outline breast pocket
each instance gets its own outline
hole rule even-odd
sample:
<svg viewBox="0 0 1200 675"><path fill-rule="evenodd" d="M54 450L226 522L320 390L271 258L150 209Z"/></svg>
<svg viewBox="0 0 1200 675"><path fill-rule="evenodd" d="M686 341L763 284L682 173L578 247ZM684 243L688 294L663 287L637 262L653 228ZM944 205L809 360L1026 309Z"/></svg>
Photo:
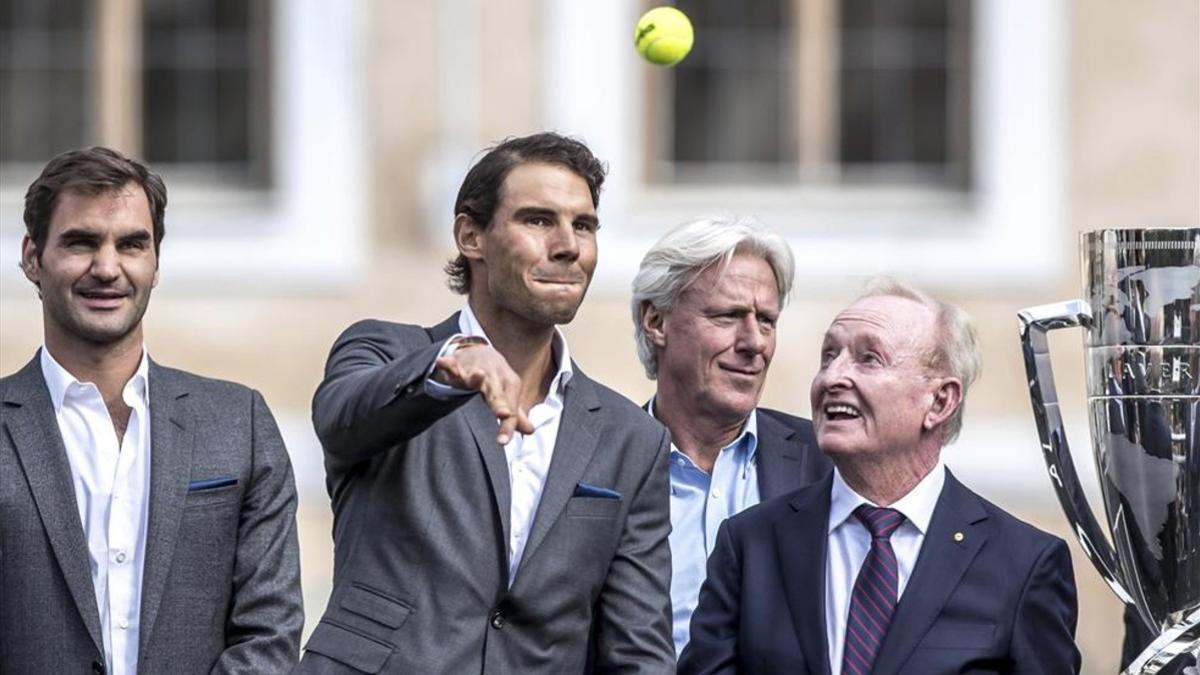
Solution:
<svg viewBox="0 0 1200 675"><path fill-rule="evenodd" d="M207 507L240 502L242 496L240 484L233 484L211 489L189 490L185 498L185 508L194 508Z"/></svg>
<svg viewBox="0 0 1200 675"><path fill-rule="evenodd" d="M572 517L587 518L614 518L620 510L622 500L618 498L580 497L572 497L567 504L567 514Z"/></svg>
<svg viewBox="0 0 1200 675"><path fill-rule="evenodd" d="M992 645L995 637L996 627L992 624L953 622L942 621L933 625L921 642L921 647L935 649L986 649Z"/></svg>

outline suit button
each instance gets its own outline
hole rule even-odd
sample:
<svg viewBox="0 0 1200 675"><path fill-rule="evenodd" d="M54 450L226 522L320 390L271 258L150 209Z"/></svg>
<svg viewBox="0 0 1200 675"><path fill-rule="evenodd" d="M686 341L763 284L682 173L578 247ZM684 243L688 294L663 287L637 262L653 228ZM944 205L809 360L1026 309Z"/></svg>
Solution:
<svg viewBox="0 0 1200 675"><path fill-rule="evenodd" d="M96 675L104 675L106 671L104 666L101 662L97 661L93 661L92 666L92 672Z"/></svg>
<svg viewBox="0 0 1200 675"><path fill-rule="evenodd" d="M500 610L496 610L492 612L490 622L491 626L495 629L500 629L505 625L505 620Z"/></svg>

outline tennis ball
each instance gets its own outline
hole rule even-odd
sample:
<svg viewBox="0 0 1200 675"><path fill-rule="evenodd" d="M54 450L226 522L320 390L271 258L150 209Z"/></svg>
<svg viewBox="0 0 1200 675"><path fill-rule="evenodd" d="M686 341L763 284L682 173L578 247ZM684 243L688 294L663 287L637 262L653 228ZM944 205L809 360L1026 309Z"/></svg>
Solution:
<svg viewBox="0 0 1200 675"><path fill-rule="evenodd" d="M687 16L676 8L668 6L661 6L652 9L643 14L637 23L635 33L635 46L639 54L649 62L660 65L674 65L683 59L692 48L694 39L693 28Z"/></svg>

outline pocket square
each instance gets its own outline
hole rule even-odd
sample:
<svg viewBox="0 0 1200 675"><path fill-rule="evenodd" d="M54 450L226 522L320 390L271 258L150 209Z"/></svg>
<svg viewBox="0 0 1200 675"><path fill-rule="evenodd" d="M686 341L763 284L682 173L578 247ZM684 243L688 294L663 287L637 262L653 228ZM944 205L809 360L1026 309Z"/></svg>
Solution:
<svg viewBox="0 0 1200 675"><path fill-rule="evenodd" d="M188 492L208 490L235 485L238 483L238 479L233 477L218 478L190 481L188 485Z"/></svg>
<svg viewBox="0 0 1200 675"><path fill-rule="evenodd" d="M621 499L621 494L613 490L580 482L577 485L574 491L574 497L584 497L610 499Z"/></svg>

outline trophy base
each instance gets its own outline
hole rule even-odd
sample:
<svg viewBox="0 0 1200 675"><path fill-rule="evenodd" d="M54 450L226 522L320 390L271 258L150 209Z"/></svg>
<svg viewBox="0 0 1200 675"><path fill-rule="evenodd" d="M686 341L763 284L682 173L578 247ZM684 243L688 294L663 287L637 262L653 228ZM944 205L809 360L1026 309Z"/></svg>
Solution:
<svg viewBox="0 0 1200 675"><path fill-rule="evenodd" d="M1198 664L1181 671L1186 675L1200 675L1200 608L1155 639L1129 666L1121 675L1156 675L1178 659L1185 659L1189 656Z"/></svg>

